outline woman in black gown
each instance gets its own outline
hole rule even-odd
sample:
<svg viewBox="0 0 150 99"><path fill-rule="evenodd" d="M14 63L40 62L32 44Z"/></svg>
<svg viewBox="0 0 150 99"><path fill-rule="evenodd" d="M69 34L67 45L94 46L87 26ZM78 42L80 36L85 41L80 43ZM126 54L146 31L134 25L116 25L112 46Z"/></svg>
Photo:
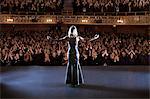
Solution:
<svg viewBox="0 0 150 99"><path fill-rule="evenodd" d="M79 57L78 44L79 40L85 41L84 40L86 39L82 38L84 37L78 36L77 28L74 26L72 26L69 28L68 35L64 37L59 39L60 40L67 40L68 42L68 62L66 70L65 83L70 85L74 86L82 84L84 84L84 81L82 72L81 67L79 61ZM95 37L89 40L92 41L98 38L99 36L100 35L95 35Z"/></svg>

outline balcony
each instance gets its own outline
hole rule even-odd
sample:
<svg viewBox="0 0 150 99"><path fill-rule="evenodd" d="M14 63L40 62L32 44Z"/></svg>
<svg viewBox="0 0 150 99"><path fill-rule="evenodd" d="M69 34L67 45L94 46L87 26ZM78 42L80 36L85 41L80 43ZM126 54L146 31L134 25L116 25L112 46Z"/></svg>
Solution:
<svg viewBox="0 0 150 99"><path fill-rule="evenodd" d="M109 16L108 13L103 13L103 15L96 13L89 15L84 14L82 15L77 15L69 14L73 12L62 12L62 14L60 15L50 14L52 15L39 15L37 14L33 15L29 15L11 14L0 14L0 24L55 24L59 21L60 21L64 24L77 24L100 25L150 25L150 13L148 12L144 12L141 14L137 13L139 12L134 13L133 12L131 16L130 14L132 13L115 13L118 15L114 15L114 13L109 13Z"/></svg>

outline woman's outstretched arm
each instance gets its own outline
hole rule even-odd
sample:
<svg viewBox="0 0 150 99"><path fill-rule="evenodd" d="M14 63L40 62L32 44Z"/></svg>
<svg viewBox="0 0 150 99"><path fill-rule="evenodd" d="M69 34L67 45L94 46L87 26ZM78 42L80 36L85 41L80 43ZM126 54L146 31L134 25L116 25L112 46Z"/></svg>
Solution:
<svg viewBox="0 0 150 99"><path fill-rule="evenodd" d="M65 36L59 39L60 40L64 40L69 36Z"/></svg>
<svg viewBox="0 0 150 99"><path fill-rule="evenodd" d="M97 33L93 38L89 40L90 39L86 39L80 36L79 37L80 40L85 42L86 41L91 41L95 40L99 38L99 35Z"/></svg>
<svg viewBox="0 0 150 99"><path fill-rule="evenodd" d="M48 41L50 38L50 40L54 40L59 41L64 40L69 36L65 36L61 38L57 39L55 39L51 38L53 37L47 36Z"/></svg>
<svg viewBox="0 0 150 99"><path fill-rule="evenodd" d="M93 38L88 41L92 41L95 40L99 38L99 35L97 33Z"/></svg>

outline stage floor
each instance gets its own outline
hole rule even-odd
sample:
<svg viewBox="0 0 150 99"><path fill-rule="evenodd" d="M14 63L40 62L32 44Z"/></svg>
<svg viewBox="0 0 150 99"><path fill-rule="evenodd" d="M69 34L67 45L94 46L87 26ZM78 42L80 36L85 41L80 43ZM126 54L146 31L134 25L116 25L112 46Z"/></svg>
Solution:
<svg viewBox="0 0 150 99"><path fill-rule="evenodd" d="M104 66L106 67L100 66L86 66L82 67L85 83L84 85L75 88L67 86L64 82L65 78L65 71L66 67L64 66L23 66L19 67L1 67L0 78L1 98L22 98L33 99L31 98L38 99L50 99L61 98L65 99L76 98L148 98L150 89L149 82L150 74L149 70L149 66Z"/></svg>

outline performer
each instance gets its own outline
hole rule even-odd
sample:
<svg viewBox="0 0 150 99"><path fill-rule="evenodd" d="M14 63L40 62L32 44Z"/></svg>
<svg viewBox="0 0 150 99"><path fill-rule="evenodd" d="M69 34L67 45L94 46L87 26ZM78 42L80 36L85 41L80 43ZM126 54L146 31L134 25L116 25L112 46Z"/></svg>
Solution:
<svg viewBox="0 0 150 99"><path fill-rule="evenodd" d="M78 47L78 43L81 39L81 41L85 41L85 39L83 37L79 36L78 35L77 29L76 26L74 26L74 25L70 27L68 33L68 35L64 37L59 39L60 40L67 40L68 42L68 55L67 53L68 57L67 55L68 59L68 62L66 70L65 83L70 85L72 86L76 86L82 84L84 84L84 81L82 72L81 67L79 61L79 54ZM100 36L96 34L94 37L95 38L93 38L88 41L92 41L98 38ZM47 38L50 39L48 38L52 38L48 36Z"/></svg>

